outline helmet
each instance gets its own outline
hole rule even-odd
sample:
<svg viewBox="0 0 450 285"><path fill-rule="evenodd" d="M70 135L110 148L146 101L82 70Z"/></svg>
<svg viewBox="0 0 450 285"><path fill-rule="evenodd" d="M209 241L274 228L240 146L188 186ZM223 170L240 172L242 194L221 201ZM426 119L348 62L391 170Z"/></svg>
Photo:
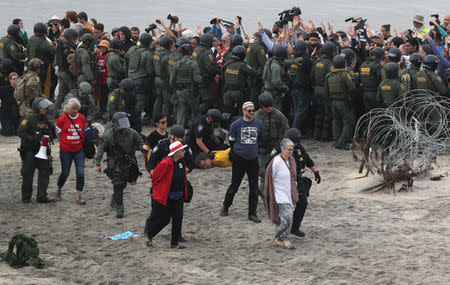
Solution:
<svg viewBox="0 0 450 285"><path fill-rule="evenodd" d="M345 62L346 64L345 57L341 55L336 55L333 59L333 64L335 68L345 68Z"/></svg>
<svg viewBox="0 0 450 285"><path fill-rule="evenodd" d="M288 58L288 52L287 48L281 45L275 45L272 49L272 51L274 58L279 59L280 59L284 60Z"/></svg>
<svg viewBox="0 0 450 285"><path fill-rule="evenodd" d="M301 40L299 40L294 43L294 55L295 57L304 56L306 55L306 49L307 47L305 41Z"/></svg>
<svg viewBox="0 0 450 285"><path fill-rule="evenodd" d="M6 73L9 74L13 69L14 71L14 66L11 60L12 59L6 58L2 58L4 59L0 59L0 71L1 69L2 73Z"/></svg>
<svg viewBox="0 0 450 285"><path fill-rule="evenodd" d="M389 60L393 62L399 62L401 58L402 55L400 49L396 48L391 48L389 51L388 56Z"/></svg>
<svg viewBox="0 0 450 285"><path fill-rule="evenodd" d="M34 33L36 34L45 35L47 32L47 28L44 23L36 23L34 26Z"/></svg>
<svg viewBox="0 0 450 285"><path fill-rule="evenodd" d="M385 53L383 49L379 47L376 47L371 50L371 52L372 56L379 60L384 60L385 56Z"/></svg>
<svg viewBox="0 0 450 285"><path fill-rule="evenodd" d="M192 53L192 45L190 43L186 43L181 46L181 53L184 55L188 55Z"/></svg>
<svg viewBox="0 0 450 285"><path fill-rule="evenodd" d="M178 38L175 44L176 46L181 47L182 45L190 43L190 42L187 38L181 37L182 38Z"/></svg>
<svg viewBox="0 0 450 285"><path fill-rule="evenodd" d="M422 65L423 58L420 54L416 53L412 53L409 59L409 60L412 65L418 68Z"/></svg>
<svg viewBox="0 0 450 285"><path fill-rule="evenodd" d="M114 113L112 118L112 122L114 126L117 130L127 128L131 127L130 126L129 120L128 118L128 114L124 112L117 112L115 113Z"/></svg>
<svg viewBox="0 0 450 285"><path fill-rule="evenodd" d="M69 41L73 41L74 39L78 38L78 33L73 29L69 28L64 30L64 38Z"/></svg>
<svg viewBox="0 0 450 285"><path fill-rule="evenodd" d="M183 138L185 135L185 129L180 125L173 125L170 129L170 134L172 134L176 137Z"/></svg>
<svg viewBox="0 0 450 285"><path fill-rule="evenodd" d="M230 126L232 119L232 114L224 112L224 113L221 114L221 119L220 123L222 128L228 128Z"/></svg>
<svg viewBox="0 0 450 285"><path fill-rule="evenodd" d="M215 109L209 109L206 114L206 116L211 118L214 120L212 121L218 122L221 118L221 112L219 110Z"/></svg>
<svg viewBox="0 0 450 285"><path fill-rule="evenodd" d="M37 69L41 67L43 64L43 62L38 58L34 58L30 60L27 65L27 68L32 71L37 71Z"/></svg>
<svg viewBox="0 0 450 285"><path fill-rule="evenodd" d="M231 41L230 48L232 48L243 44L243 39L240 35L236 34L233 34L231 38Z"/></svg>
<svg viewBox="0 0 450 285"><path fill-rule="evenodd" d="M89 33L86 33L82 35L80 39L81 41L82 42L88 46L92 45L93 41L94 43L94 39L93 35Z"/></svg>
<svg viewBox="0 0 450 285"><path fill-rule="evenodd" d="M246 53L246 49L241 45L236 45L232 50L232 57L242 61L245 59Z"/></svg>
<svg viewBox="0 0 450 285"><path fill-rule="evenodd" d="M20 30L21 30L20 26L13 24L14 25L10 25L7 30L7 33L12 36L16 36L15 37L19 36Z"/></svg>
<svg viewBox="0 0 450 285"><path fill-rule="evenodd" d="M87 82L81 82L79 85L79 90L80 90L82 94L88 95L92 94L92 88L91 84L90 84Z"/></svg>
<svg viewBox="0 0 450 285"><path fill-rule="evenodd" d="M326 42L322 47L321 49L322 53L323 54L330 58L330 59L334 57L335 56L337 52L337 46L330 42Z"/></svg>
<svg viewBox="0 0 450 285"><path fill-rule="evenodd" d="M302 135L300 131L296 128L290 128L286 130L284 134L284 137L289 139L295 144L299 143L301 140Z"/></svg>
<svg viewBox="0 0 450 285"><path fill-rule="evenodd" d="M173 42L171 38L167 36L164 36L160 38L159 45L167 50L169 50Z"/></svg>
<svg viewBox="0 0 450 285"><path fill-rule="evenodd" d="M113 49L120 49L121 47L121 41L118 39L112 39L110 44L110 48Z"/></svg>
<svg viewBox="0 0 450 285"><path fill-rule="evenodd" d="M260 105L265 107L272 106L273 106L273 98L270 93L266 92L264 92L258 97L258 101Z"/></svg>
<svg viewBox="0 0 450 285"><path fill-rule="evenodd" d="M393 62L389 62L391 63L386 64L384 68L386 76L389 79L393 79L398 78L398 72L399 68L397 64Z"/></svg>
<svg viewBox="0 0 450 285"><path fill-rule="evenodd" d="M342 55L345 57L345 61L347 65L348 66L352 65L356 59L354 51L351 48L347 48L343 50L341 54Z"/></svg>
<svg viewBox="0 0 450 285"><path fill-rule="evenodd" d="M150 34L146 33L142 33L140 36L139 40L142 46L143 45L145 47L149 47L150 44L153 40L152 36Z"/></svg>
<svg viewBox="0 0 450 285"><path fill-rule="evenodd" d="M423 59L422 66L423 68L431 71L435 71L437 67L439 62L438 58L434 55L428 55Z"/></svg>
<svg viewBox="0 0 450 285"><path fill-rule="evenodd" d="M133 80L129 78L126 78L120 81L122 82L119 83L119 87L123 89L125 93L133 91L134 85Z"/></svg>
<svg viewBox="0 0 450 285"><path fill-rule="evenodd" d="M272 32L268 29L264 28L264 33L269 37L267 38L272 39ZM260 32L259 37L261 40L261 34Z"/></svg>
<svg viewBox="0 0 450 285"><path fill-rule="evenodd" d="M214 40L212 35L208 34L203 34L200 39L200 40L199 44L208 48L211 48Z"/></svg>
<svg viewBox="0 0 450 285"><path fill-rule="evenodd" d="M49 108L53 103L47 99L39 97L35 99L34 99L32 104L32 108L35 112L39 112L41 110L45 110Z"/></svg>

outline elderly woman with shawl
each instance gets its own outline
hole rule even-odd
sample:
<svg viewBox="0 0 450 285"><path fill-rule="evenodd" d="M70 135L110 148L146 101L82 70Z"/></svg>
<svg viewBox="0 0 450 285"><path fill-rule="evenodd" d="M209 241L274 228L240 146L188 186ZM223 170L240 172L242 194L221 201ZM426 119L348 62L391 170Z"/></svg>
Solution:
<svg viewBox="0 0 450 285"><path fill-rule="evenodd" d="M294 207L298 200L298 192L296 184L297 173L296 172L296 164L292 154L294 147L294 143L289 139L285 138L280 143L281 153L272 159L267 168L265 175L265 203L269 218L275 225L275 238L273 245L288 249L296 249L288 239L292 225Z"/></svg>

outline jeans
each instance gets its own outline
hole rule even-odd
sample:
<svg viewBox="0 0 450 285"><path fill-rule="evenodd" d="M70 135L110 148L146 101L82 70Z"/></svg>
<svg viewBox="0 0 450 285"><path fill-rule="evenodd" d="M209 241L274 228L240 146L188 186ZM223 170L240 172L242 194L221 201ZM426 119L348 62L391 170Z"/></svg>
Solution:
<svg viewBox="0 0 450 285"><path fill-rule="evenodd" d="M69 175L71 167L72 161L74 161L76 169L76 190L82 192L84 187L84 174L85 158L85 154L83 149L76 152L66 152L60 149L60 153L61 169L62 167L61 173L58 179L57 185L59 188L63 187Z"/></svg>
<svg viewBox="0 0 450 285"><path fill-rule="evenodd" d="M304 126L303 126L310 106L312 94L311 90L303 88L296 88L291 90L291 96L293 100L293 112L294 110L293 126L299 130L302 130Z"/></svg>

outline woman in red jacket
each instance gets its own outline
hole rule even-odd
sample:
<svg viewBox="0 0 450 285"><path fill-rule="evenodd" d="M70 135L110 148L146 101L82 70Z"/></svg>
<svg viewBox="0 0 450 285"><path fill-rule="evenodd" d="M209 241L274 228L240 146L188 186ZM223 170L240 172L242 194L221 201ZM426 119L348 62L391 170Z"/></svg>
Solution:
<svg viewBox="0 0 450 285"><path fill-rule="evenodd" d="M84 176L85 154L83 148L83 141L86 135L85 127L86 125L85 117L80 113L78 111L81 105L78 99L74 98L68 100L67 104L64 107L64 114L58 119L56 124L58 132L60 133L60 158L62 170L57 183L58 189L56 195L56 201L61 200L62 189L69 175L72 161L74 161L76 169L76 187L77 193L76 202L81 205L86 204L82 196L82 192L84 187Z"/></svg>
<svg viewBox="0 0 450 285"><path fill-rule="evenodd" d="M187 188L186 169L184 159L185 149L187 146L178 141L170 145L170 152L167 157L162 160L156 167L153 172L152 177L153 197L152 198L152 210L150 215L147 219L145 229L147 246L153 246L152 240L169 222L172 217L171 248L181 249L186 248L178 243L181 234L183 214L183 204L187 197Z"/></svg>

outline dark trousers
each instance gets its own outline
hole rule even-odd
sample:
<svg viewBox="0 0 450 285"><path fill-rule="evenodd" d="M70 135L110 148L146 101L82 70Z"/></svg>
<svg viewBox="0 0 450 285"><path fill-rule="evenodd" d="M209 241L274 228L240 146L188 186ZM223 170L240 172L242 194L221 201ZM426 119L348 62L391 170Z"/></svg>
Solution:
<svg viewBox="0 0 450 285"><path fill-rule="evenodd" d="M106 108L108 99L109 89L107 84L103 85L99 85L100 101L99 99L100 110L102 113L106 112Z"/></svg>
<svg viewBox="0 0 450 285"><path fill-rule="evenodd" d="M123 192L126 187L127 183L126 178L125 178L120 175L116 175L116 177L113 181L113 185L114 197L116 204L116 206L123 206Z"/></svg>
<svg viewBox="0 0 450 285"><path fill-rule="evenodd" d="M38 181L37 194L36 199L39 200L45 199L47 196L47 190L49 182L50 170L50 164L49 160L40 159L35 157L33 152L24 152L22 159L22 164L21 175L23 176L22 185L22 199L27 200L31 199L34 173L37 168L39 172L38 177Z"/></svg>
<svg viewBox="0 0 450 285"><path fill-rule="evenodd" d="M226 210L232 205L234 197L238 190L244 176L246 173L249 183L249 200L248 215L255 215L257 207L258 201L258 175L259 165L257 157L253 159L248 160L240 157L234 153L233 157L232 170L232 181L226 193L223 205Z"/></svg>
<svg viewBox="0 0 450 285"><path fill-rule="evenodd" d="M167 200L167 205L165 206L159 203L152 199L152 210L150 216L146 219L145 232L148 238L151 240L166 226L167 226L172 218L171 241L171 245L178 245L181 234L182 227L183 213L183 209L184 203L183 199L173 200Z"/></svg>
<svg viewBox="0 0 450 285"><path fill-rule="evenodd" d="M76 191L83 191L84 185L84 174L85 158L85 154L83 149L76 152L66 152L60 149L60 153L61 169L62 167L61 173L58 179L57 186L59 187L63 187L69 175L71 167L72 161L74 161L76 170Z"/></svg>
<svg viewBox="0 0 450 285"><path fill-rule="evenodd" d="M4 108L0 109L0 123L2 128L0 130L0 134L5 135L15 135L18 127L19 125L19 121L18 106L11 106L8 108Z"/></svg>
<svg viewBox="0 0 450 285"><path fill-rule="evenodd" d="M297 182L299 193L299 200L296 204L293 215L293 220L292 227L291 231L298 231L300 228L303 219L305 214L306 209L308 204L307 197L309 194L309 190L312 184L312 181L308 178L303 178L303 177L299 179L298 178Z"/></svg>

